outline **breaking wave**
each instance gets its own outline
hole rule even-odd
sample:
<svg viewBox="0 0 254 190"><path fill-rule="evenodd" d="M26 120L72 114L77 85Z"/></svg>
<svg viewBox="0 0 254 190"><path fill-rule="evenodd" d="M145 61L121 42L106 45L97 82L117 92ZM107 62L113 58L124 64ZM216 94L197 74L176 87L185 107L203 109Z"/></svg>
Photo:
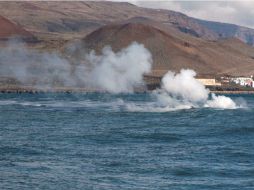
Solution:
<svg viewBox="0 0 254 190"><path fill-rule="evenodd" d="M184 102L172 102L172 99L163 97L164 96L156 97L159 95L154 92L148 95L148 100L143 100L139 98L137 101L136 97L142 96L144 95L138 95L134 94L128 96L134 97L134 99L130 100L124 97L120 98L112 97L108 100L105 100L98 98L91 100L91 99L71 100L64 100L50 99L46 101L39 101L17 100L4 100L0 101L0 106L9 106L36 107L45 107L51 109L74 109L103 110L111 112L156 112L160 113L165 112L170 112L179 110L198 109L204 109L202 108L210 109L229 109L248 108L242 104L237 104L233 107L228 108L227 104L230 104L231 101L226 104L224 103L224 108L222 105L218 108L218 105L221 100L211 101L206 104L202 105L195 105L188 102L182 103ZM223 103L228 101L227 97L223 97Z"/></svg>

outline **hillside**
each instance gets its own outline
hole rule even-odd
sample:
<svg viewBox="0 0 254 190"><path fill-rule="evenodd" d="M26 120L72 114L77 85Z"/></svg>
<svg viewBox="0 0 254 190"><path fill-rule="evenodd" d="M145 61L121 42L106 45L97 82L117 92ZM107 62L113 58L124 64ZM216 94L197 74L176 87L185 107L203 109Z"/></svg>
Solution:
<svg viewBox="0 0 254 190"><path fill-rule="evenodd" d="M119 22L130 19L134 17L142 17L150 19L160 23L164 25L173 27L179 31L196 37L200 37L209 40L215 40L235 37L251 45L254 45L254 30L252 29L235 25L206 21L202 21L174 11L158 9L151 9L138 7L129 3L121 2L97 2L88 1L62 2L60 3L56 1L41 2L37 1L26 1L22 2L0 2L0 11L2 15L21 26L43 40L50 41L58 40L62 39L66 40L80 38L99 28L100 27L110 23Z"/></svg>
<svg viewBox="0 0 254 190"><path fill-rule="evenodd" d="M254 60L252 56L254 53L254 49L245 44L239 40L234 39L217 42L208 42L208 41L186 35L180 38L178 34L161 28L150 25L138 23L125 23L123 24L116 24L103 27L95 31L84 38L82 42L83 46L74 54L76 55L83 52L83 49L93 49L99 52L105 45L110 45L114 51L117 51L124 47L128 46L132 41L136 41L145 45L151 52L154 60L153 71L155 75L163 75L168 69L178 71L183 68L190 68L195 70L200 74L225 75L223 74L236 75L249 75L254 73Z"/></svg>
<svg viewBox="0 0 254 190"><path fill-rule="evenodd" d="M141 42L152 52L154 61L154 74L161 75L168 70L178 70L182 68L193 68L201 74L223 75L221 74L239 75L249 75L254 73L254 49L243 42L253 45L252 41L254 34L252 29L242 27L234 25L204 21L189 17L181 13L168 10L142 8L129 3L119 2L94 2L90 1L76 2L53 2L26 1L22 2L0 2L0 12L3 18L8 20L9 26L14 27L17 33L30 36L34 35L42 42L34 47L49 50L61 50L65 48L67 44L82 40L83 48L100 50L104 45L111 45L115 51L127 46L133 41ZM10 35L13 31L9 30L6 34ZM1 34L4 36L4 29Z"/></svg>
<svg viewBox="0 0 254 190"><path fill-rule="evenodd" d="M232 24L223 23L215 22L200 20L197 19L198 23L202 25L212 31L218 34L220 39L221 37L222 39L226 38L233 37L237 38L246 43L253 46L254 44L254 30L246 27L239 26Z"/></svg>
<svg viewBox="0 0 254 190"><path fill-rule="evenodd" d="M13 23L9 20L5 18L2 16L0 16L0 29L1 27L0 34L0 40L7 40L14 37L18 37L23 39L25 41L30 41L35 40L35 38L32 34L21 27Z"/></svg>

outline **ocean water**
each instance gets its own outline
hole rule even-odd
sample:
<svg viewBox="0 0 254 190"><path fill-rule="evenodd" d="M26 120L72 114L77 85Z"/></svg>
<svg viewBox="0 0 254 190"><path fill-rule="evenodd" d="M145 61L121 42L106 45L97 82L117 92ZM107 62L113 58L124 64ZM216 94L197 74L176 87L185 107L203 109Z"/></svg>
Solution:
<svg viewBox="0 0 254 190"><path fill-rule="evenodd" d="M249 190L254 189L254 99L253 95L230 96L235 100L244 99L248 108L234 109L221 109L203 108L172 110L165 110L151 109L151 98L149 94L116 95L90 93L84 94L47 93L49 94L0 94L0 190L11 189L57 189L61 190L68 189L131 189L179 189L189 190L224 189ZM144 109L132 109L134 105ZM146 109L148 104L150 109Z"/></svg>

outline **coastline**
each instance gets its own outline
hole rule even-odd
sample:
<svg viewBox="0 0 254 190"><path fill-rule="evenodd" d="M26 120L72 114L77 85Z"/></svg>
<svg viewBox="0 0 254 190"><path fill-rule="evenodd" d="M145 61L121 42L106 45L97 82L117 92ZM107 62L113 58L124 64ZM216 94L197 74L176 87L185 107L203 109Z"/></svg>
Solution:
<svg viewBox="0 0 254 190"><path fill-rule="evenodd" d="M252 91L245 91L247 90L243 91L235 90L237 91L210 91L210 93L221 94L254 94L254 90Z"/></svg>
<svg viewBox="0 0 254 190"><path fill-rule="evenodd" d="M98 92L102 93L106 91L104 91L93 89L84 88L72 87L64 87L44 88L37 88L29 86L18 87L16 86L0 86L0 93L19 93L17 94L24 93L36 94L39 93L85 93L90 92L90 93L94 92ZM254 90L229 90L231 91L224 90L220 91L216 90L210 90L210 93L221 94L254 94ZM152 92L152 90L142 89L135 89L135 91L133 92L140 93Z"/></svg>

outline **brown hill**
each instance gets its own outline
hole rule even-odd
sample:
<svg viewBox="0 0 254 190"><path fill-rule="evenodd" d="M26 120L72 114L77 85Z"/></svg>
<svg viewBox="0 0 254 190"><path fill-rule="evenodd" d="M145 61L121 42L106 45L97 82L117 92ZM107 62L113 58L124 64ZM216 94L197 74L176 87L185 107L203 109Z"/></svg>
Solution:
<svg viewBox="0 0 254 190"><path fill-rule="evenodd" d="M254 30L252 29L235 25L201 20L193 18L175 11L159 9L151 9L139 7L129 3L123 2L95 1L78 1L72 2L44 1L22 1L16 2L12 1L8 2L3 0L0 4L0 9L1 15L20 25L27 30L32 32L44 40L67 39L79 38L87 34L101 26L114 22L118 22L136 17L142 17L151 19L164 25L169 25L184 33L186 33L196 37L199 37L211 40L217 40L223 38L235 37L251 45L254 45Z"/></svg>
<svg viewBox="0 0 254 190"><path fill-rule="evenodd" d="M139 7L129 3L123 2L95 1L60 2L54 1L41 2L37 1L26 1L22 2L0 2L0 11L2 15L21 25L27 30L32 32L42 38L54 37L59 37L67 39L80 37L81 34L83 36L102 26L110 23L119 22L136 17L142 17L162 23L165 25L170 25L181 31L198 37L202 37L213 40L218 38L218 35L214 32L201 25L193 19L191 19L187 16L173 11L156 9L150 9Z"/></svg>
<svg viewBox="0 0 254 190"><path fill-rule="evenodd" d="M1 27L0 34L0 40L8 40L10 38L15 37L19 37L26 41L36 40L35 39L35 37L29 32L25 30L21 27L13 23L9 20L2 16L0 16L0 29Z"/></svg>
<svg viewBox="0 0 254 190"><path fill-rule="evenodd" d="M218 23L214 23L211 28L194 18L173 11L157 9L149 9L135 6L129 3L104 1L100 2L85 1L79 2L61 2L53 1L49 2L27 1L22 2L0 2L0 9L1 15L8 19L19 28L21 27L35 35L44 42L40 47L56 49L61 48L68 40L81 39L88 35L83 41L90 49L100 49L105 45L110 44L115 51L125 46L133 41L137 41L144 44L152 53L154 58L154 72L160 74L169 69L178 70L183 67L196 69L199 73L210 74L225 74L242 75L253 74L253 63L254 49L235 39L230 39L214 42L210 40L217 40L221 34L221 31L227 32L221 36L225 38L232 36L236 36L231 31L231 27L228 28L222 23L218 29ZM250 29L246 29L248 32L253 31ZM244 41L244 37L239 38ZM211 26L211 22L207 23ZM241 36L242 32L237 37Z"/></svg>
<svg viewBox="0 0 254 190"><path fill-rule="evenodd" d="M219 42L206 41L206 40L189 36L185 34L180 34L172 29L170 30L167 28L157 26L153 25L137 23L125 23L123 24L117 24L105 26L93 32L84 38L82 42L83 48L92 50L93 49L99 52L105 45L110 45L114 51L117 51L124 47L128 46L131 42L136 41L145 45L145 47L149 49L152 54L154 62L153 69L153 73L157 75L162 75L168 70L173 70L178 71L183 68L188 68L193 69L199 73L197 74L212 75L220 75L224 74L235 75L249 75L254 73L254 60L252 56L254 53L254 49L239 40L227 40ZM82 53L82 48L77 53Z"/></svg>

